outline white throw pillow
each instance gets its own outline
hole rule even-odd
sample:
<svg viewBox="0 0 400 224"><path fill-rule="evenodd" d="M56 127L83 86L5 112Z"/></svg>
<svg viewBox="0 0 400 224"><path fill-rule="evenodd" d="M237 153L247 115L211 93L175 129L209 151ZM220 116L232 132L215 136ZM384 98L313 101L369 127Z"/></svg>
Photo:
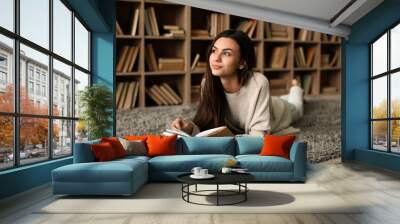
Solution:
<svg viewBox="0 0 400 224"><path fill-rule="evenodd" d="M125 138L119 138L119 140L121 143L127 154L128 155L137 155L146 156L147 154L147 150L145 144L142 140L132 140L132 141L124 139Z"/></svg>

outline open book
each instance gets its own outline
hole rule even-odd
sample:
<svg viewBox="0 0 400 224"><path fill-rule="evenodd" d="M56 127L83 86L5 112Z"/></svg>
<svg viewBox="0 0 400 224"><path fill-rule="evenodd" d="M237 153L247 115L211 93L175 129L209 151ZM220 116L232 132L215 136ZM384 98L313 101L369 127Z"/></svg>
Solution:
<svg viewBox="0 0 400 224"><path fill-rule="evenodd" d="M173 135L175 134L181 137L183 136L186 137L215 137L230 136L234 136L234 135L226 126L222 126L220 127L214 128L203 131L199 133L194 136L192 136L189 134L181 130L177 129L166 129L163 133L163 135Z"/></svg>

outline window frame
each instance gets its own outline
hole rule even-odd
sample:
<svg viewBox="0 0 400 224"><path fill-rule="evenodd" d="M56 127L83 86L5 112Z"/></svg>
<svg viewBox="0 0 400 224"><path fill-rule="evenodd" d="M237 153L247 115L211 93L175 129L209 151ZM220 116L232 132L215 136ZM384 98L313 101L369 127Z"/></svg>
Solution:
<svg viewBox="0 0 400 224"><path fill-rule="evenodd" d="M400 67L391 69L391 30L397 26L400 25L400 21L397 21L386 29L368 44L369 48L369 149L373 151L377 151L382 152L399 155L400 152L393 152L392 150L391 121L400 121L400 117L392 117L391 104L391 83L392 75L394 75L400 71ZM387 95L387 114L386 118L373 118L373 82L374 80L382 77L386 77ZM387 34L387 53L386 51L387 59L386 72L380 73L374 76L373 71L373 44L383 36L383 35ZM374 148L373 140L373 125L372 125L374 121L386 121L387 131L386 146L386 151L381 150Z"/></svg>
<svg viewBox="0 0 400 224"><path fill-rule="evenodd" d="M49 6L49 47L48 49L25 38L20 35L20 0L13 0L14 19L14 32L0 26L0 34L13 40L13 58L12 69L14 81L14 108L13 112L4 112L0 111L0 116L8 116L13 118L13 151L14 157L13 166L0 168L0 172L53 160L73 156L75 139L75 124L80 118L75 116L75 108L71 107L72 113L68 116L59 116L53 115L53 66L53 58L71 67L71 81L72 87L71 91L73 96L70 103L74 106L75 100L75 90L74 86L75 78L75 69L87 74L89 78L88 86L92 86L92 66L91 55L92 45L91 40L92 36L92 32L84 21L72 8L65 0L59 0L71 13L70 24L71 22L71 59L64 58L53 51L53 20L53 0L48 0ZM48 56L48 78L46 88L48 99L48 111L46 115L20 113L20 101L20 45L22 44ZM48 133L47 140L49 144L47 145L48 155L44 159L37 162L21 164L20 157L20 119L25 117L30 118L46 118L48 123ZM60 156L53 156L54 149L53 144L53 122L57 120L64 120L71 121L71 154ZM75 63L75 18L79 21L88 32L88 70ZM33 71L33 84L42 83L40 75L36 83L36 68ZM26 77L27 83L30 79L28 71ZM29 64L27 64L27 71L29 70ZM37 95L42 97L42 94Z"/></svg>

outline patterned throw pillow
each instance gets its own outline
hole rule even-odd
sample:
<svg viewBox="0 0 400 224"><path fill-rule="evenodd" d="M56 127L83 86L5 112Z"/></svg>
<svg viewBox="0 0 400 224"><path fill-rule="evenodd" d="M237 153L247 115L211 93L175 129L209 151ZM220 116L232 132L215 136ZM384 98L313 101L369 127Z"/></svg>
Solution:
<svg viewBox="0 0 400 224"><path fill-rule="evenodd" d="M119 138L120 141L122 145L125 150L127 155L135 155L146 156L147 154L147 150L144 141L140 140L127 140L123 138Z"/></svg>

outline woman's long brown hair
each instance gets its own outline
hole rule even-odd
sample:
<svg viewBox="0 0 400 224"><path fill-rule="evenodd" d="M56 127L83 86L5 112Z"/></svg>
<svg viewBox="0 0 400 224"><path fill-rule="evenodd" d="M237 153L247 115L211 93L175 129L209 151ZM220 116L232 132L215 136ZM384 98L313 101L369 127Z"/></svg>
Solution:
<svg viewBox="0 0 400 224"><path fill-rule="evenodd" d="M245 61L245 68L238 70L239 80L242 87L252 75L252 70L255 66L255 51L251 40L244 32L230 29L218 34L214 39L208 49L207 57L207 66L205 76L205 82L201 90L199 106L193 121L199 127L201 131L225 125L225 115L227 106L227 102L222 84L219 77L212 75L209 60L211 54L212 48L217 40L222 37L230 38L236 41L240 48L240 53L241 61Z"/></svg>

